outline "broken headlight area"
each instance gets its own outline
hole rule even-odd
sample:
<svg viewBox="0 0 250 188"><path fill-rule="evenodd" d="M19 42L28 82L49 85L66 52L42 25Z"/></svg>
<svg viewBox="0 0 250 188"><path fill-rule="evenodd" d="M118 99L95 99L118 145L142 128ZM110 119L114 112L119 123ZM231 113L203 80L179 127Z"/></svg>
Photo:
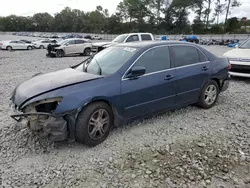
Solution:
<svg viewBox="0 0 250 188"><path fill-rule="evenodd" d="M37 131L42 133L44 136L48 136L52 141L61 141L66 139L68 135L67 126L67 121L63 118L65 117L55 116L53 114L57 107L60 103L62 99L63 98L59 97L57 98L47 99L35 102L30 104L21 109L21 114L19 114L11 116L11 117L15 119L16 117L25 118L28 120L27 126L33 131Z"/></svg>

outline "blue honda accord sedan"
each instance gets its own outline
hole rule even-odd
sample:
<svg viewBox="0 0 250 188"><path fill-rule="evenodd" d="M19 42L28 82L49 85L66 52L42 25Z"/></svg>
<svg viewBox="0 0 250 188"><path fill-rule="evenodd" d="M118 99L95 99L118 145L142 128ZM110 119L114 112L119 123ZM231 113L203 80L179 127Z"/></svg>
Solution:
<svg viewBox="0 0 250 188"><path fill-rule="evenodd" d="M119 126L132 119L149 115L154 113L177 108L192 104L197 104L201 107L206 109L210 108L215 104L220 93L226 90L229 84L229 74L230 64L228 60L224 58L220 58L199 46L191 43L157 41L159 42L141 42L120 44L110 47L91 57L78 65L62 70L45 74L39 74L34 76L30 79L18 85L12 93L11 101L13 112L12 118L18 121L26 120L28 126L31 130L40 131L54 141L61 141L66 139L79 141L89 146L95 146L106 140L113 125Z"/></svg>

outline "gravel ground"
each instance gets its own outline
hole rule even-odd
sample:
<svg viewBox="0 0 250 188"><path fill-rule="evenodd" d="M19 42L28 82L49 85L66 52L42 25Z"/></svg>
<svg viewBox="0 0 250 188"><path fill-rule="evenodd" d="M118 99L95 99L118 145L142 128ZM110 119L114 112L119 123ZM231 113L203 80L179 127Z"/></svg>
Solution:
<svg viewBox="0 0 250 188"><path fill-rule="evenodd" d="M29 132L25 127L11 119L8 103L9 96L17 84L40 72L50 72L76 64L83 60L83 57L45 58L46 50L34 50L32 51L16 51L12 52L0 51L0 160L1 178L3 187L95 187L160 187L164 188L180 187L185 188L190 187L229 188L233 187L244 188L250 188L250 100L249 96L250 90L249 84L250 80L242 79L232 79L229 90L220 95L217 105L211 109L205 110L192 106L169 112L142 120L138 120L120 128L113 130L105 142L94 148L89 148L77 143L53 143ZM207 48L218 55L222 55L228 48L208 46ZM6 39L6 36L0 36L0 40Z"/></svg>

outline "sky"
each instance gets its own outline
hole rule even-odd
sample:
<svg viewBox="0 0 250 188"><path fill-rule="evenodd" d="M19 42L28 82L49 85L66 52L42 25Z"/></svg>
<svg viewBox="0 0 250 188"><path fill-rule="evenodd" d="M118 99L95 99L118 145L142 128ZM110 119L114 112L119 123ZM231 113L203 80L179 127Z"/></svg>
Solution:
<svg viewBox="0 0 250 188"><path fill-rule="evenodd" d="M85 11L92 11L96 9L96 6L101 5L104 9L108 9L111 14L115 12L117 6L121 0L0 0L2 1L0 9L0 16L7 16L11 14L14 14L20 16L31 16L36 13L41 12L47 12L53 15L54 14L61 11L64 7L68 6L73 9L79 9ZM246 17L250 20L250 0L238 0L243 4L239 7L233 9L230 16L228 17L233 17L235 16L240 18L242 17ZM191 14L189 19L193 20L194 15ZM224 18L224 15L221 19L221 22Z"/></svg>

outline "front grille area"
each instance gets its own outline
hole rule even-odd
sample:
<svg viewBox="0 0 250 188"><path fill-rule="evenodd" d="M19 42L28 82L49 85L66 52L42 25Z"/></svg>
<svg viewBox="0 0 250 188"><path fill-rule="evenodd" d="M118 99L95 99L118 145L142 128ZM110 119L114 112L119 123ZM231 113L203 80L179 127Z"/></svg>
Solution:
<svg viewBox="0 0 250 188"><path fill-rule="evenodd" d="M243 73L250 74L250 66L244 65L236 65L232 64L232 68L231 68L230 72L234 72Z"/></svg>

